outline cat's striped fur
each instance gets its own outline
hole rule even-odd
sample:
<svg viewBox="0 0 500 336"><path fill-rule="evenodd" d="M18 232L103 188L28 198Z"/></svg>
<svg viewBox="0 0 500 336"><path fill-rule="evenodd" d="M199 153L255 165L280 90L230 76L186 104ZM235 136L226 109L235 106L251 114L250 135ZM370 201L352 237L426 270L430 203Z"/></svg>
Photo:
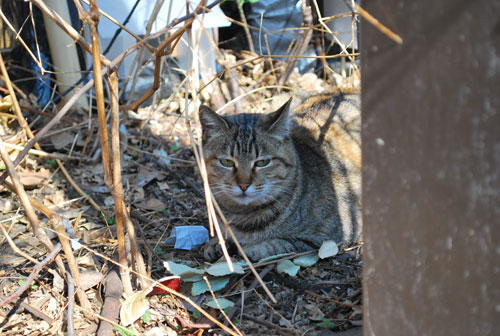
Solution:
<svg viewBox="0 0 500 336"><path fill-rule="evenodd" d="M253 260L280 253L304 251L319 247L324 240L332 239L337 242L350 243L357 241L361 234L361 178L360 173L361 163L359 95L329 91L315 94L296 94L272 114L242 114L231 116L220 116L207 107L202 105L199 114L203 132L203 150L211 189L247 255ZM208 257L215 258L215 249L211 245L205 250ZM277 101L284 101L282 96Z"/></svg>

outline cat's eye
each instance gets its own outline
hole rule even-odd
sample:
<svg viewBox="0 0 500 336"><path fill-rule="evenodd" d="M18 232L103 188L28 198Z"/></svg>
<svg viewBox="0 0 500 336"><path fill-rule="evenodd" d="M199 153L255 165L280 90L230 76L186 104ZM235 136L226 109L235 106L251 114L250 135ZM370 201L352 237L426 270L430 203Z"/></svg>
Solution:
<svg viewBox="0 0 500 336"><path fill-rule="evenodd" d="M259 160L255 162L255 166L260 167L264 167L268 165L272 161L269 159L265 159L263 160Z"/></svg>
<svg viewBox="0 0 500 336"><path fill-rule="evenodd" d="M234 167L235 164L234 161L233 161L229 159L221 159L219 160L222 166L229 168Z"/></svg>

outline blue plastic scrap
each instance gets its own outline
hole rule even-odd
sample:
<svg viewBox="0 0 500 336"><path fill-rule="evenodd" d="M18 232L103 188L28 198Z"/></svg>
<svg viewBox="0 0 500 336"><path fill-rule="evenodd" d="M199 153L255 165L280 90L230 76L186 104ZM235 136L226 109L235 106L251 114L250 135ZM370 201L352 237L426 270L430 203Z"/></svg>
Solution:
<svg viewBox="0 0 500 336"><path fill-rule="evenodd" d="M175 240L174 248L179 249L190 250L202 244L203 244L209 240L209 235L208 231L205 227L201 226L197 226L178 226L174 227L169 238L164 242L168 244L171 243Z"/></svg>

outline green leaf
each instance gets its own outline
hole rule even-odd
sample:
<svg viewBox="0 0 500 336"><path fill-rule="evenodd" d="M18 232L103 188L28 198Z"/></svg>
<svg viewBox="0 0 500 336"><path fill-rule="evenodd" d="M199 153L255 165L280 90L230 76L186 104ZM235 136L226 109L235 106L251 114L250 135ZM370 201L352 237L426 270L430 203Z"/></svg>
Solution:
<svg viewBox="0 0 500 336"><path fill-rule="evenodd" d="M284 260L278 264L277 269L278 273L285 273L293 277L295 277L300 268L301 267L297 265L292 262L293 261L288 260Z"/></svg>
<svg viewBox="0 0 500 336"><path fill-rule="evenodd" d="M204 270L199 270L182 264L178 264L171 261L166 261L168 262L164 262L164 267L173 274L176 275L181 276L182 279L187 278L194 277L192 276L202 275L204 272Z"/></svg>
<svg viewBox="0 0 500 336"><path fill-rule="evenodd" d="M173 144L171 148L172 151L176 151L180 148L176 145L178 144Z"/></svg>
<svg viewBox="0 0 500 336"><path fill-rule="evenodd" d="M224 278L219 278L208 280L213 291L215 292L222 289L226 286L229 281L229 277L222 277ZM197 296L201 294L209 291L209 289L207 285L205 280L195 282L192 287L192 288L191 292L193 296Z"/></svg>
<svg viewBox="0 0 500 336"><path fill-rule="evenodd" d="M328 240L323 242L322 246L320 247L318 255L322 259L335 256L338 252L338 247L334 240Z"/></svg>
<svg viewBox="0 0 500 336"><path fill-rule="evenodd" d="M196 320L197 319L201 318L201 314L198 310L194 310L193 312L193 316Z"/></svg>
<svg viewBox="0 0 500 336"><path fill-rule="evenodd" d="M222 276L234 273L240 274L244 274L245 273L243 269L239 264L233 263L234 271L233 273L229 268L229 264L226 262L222 262L214 264L206 270L208 274L215 276Z"/></svg>
<svg viewBox="0 0 500 336"><path fill-rule="evenodd" d="M203 279L201 275L195 275L197 276L183 277L182 276L182 281L185 282L197 282L202 280Z"/></svg>
<svg viewBox="0 0 500 336"><path fill-rule="evenodd" d="M316 324L316 326L321 328L328 329L333 329L335 326L335 324L329 320L324 317L322 318L322 322Z"/></svg>
<svg viewBox="0 0 500 336"><path fill-rule="evenodd" d="M150 319L150 313L149 309L147 310L146 311L141 318L141 319L143 322L144 323L149 323Z"/></svg>
<svg viewBox="0 0 500 336"><path fill-rule="evenodd" d="M300 256L294 259L293 260L294 263L302 267L309 267L315 264L319 259L319 257L317 253L313 253L311 254Z"/></svg>
<svg viewBox="0 0 500 336"><path fill-rule="evenodd" d="M219 304L221 309L225 309L230 308L234 306L234 303L231 301L224 298L218 298L217 297L217 302L215 300L213 299L212 299L205 303L206 306L216 309L218 309L217 303L218 302Z"/></svg>
<svg viewBox="0 0 500 336"><path fill-rule="evenodd" d="M279 254L267 257L262 259L258 261L258 264L274 260L278 259L282 257L287 256L290 254L288 253L282 253L284 254Z"/></svg>
<svg viewBox="0 0 500 336"><path fill-rule="evenodd" d="M127 328L120 326L114 326L114 330L116 330L122 335L129 336L133 336L136 334L133 331Z"/></svg>

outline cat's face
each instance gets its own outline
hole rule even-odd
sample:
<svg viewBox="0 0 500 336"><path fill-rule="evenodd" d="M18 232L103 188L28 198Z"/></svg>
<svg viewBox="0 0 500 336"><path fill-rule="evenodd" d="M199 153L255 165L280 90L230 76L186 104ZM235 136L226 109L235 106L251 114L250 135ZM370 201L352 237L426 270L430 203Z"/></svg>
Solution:
<svg viewBox="0 0 500 336"><path fill-rule="evenodd" d="M289 133L288 103L277 111L268 115L244 114L227 117L220 116L205 106L200 107L200 119L203 130L203 148L209 181L212 191L218 202L225 205L244 206L255 206L272 201L287 191L295 170L295 153Z"/></svg>

